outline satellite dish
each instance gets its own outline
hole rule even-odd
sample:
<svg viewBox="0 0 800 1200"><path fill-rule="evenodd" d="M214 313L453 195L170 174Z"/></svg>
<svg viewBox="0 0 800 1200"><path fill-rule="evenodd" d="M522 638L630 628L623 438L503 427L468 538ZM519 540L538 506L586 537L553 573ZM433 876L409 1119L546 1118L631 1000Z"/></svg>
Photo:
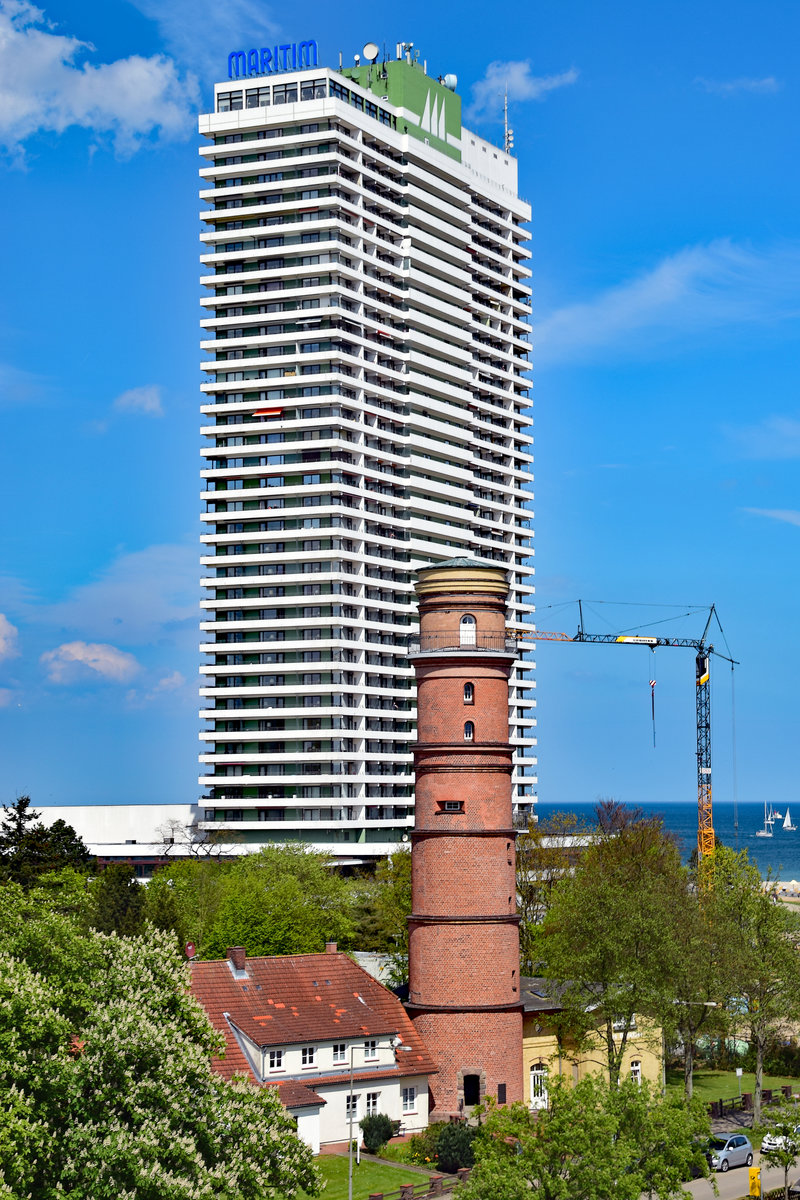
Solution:
<svg viewBox="0 0 800 1200"><path fill-rule="evenodd" d="M363 47L363 57L368 60L374 63L377 59L380 53L378 45L372 42L368 42Z"/></svg>

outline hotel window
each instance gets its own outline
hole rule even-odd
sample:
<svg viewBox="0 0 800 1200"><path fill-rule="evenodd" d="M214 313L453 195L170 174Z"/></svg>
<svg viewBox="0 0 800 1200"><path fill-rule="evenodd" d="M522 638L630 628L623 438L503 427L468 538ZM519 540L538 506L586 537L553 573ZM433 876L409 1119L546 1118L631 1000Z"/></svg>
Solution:
<svg viewBox="0 0 800 1200"><path fill-rule="evenodd" d="M402 1089L402 1109L403 1113L412 1113L416 1111L416 1087L406 1087Z"/></svg>
<svg viewBox="0 0 800 1200"><path fill-rule="evenodd" d="M377 1115L378 1112L380 1092L370 1092L366 1094L366 1112L368 1116Z"/></svg>
<svg viewBox="0 0 800 1200"><path fill-rule="evenodd" d="M269 87L260 87L253 89L247 89L245 94L246 102L246 108L269 106L270 92Z"/></svg>
<svg viewBox="0 0 800 1200"><path fill-rule="evenodd" d="M241 110L243 106L243 94L242 90L237 90L228 92L220 92L217 98L218 102L217 107L217 112L223 112Z"/></svg>
<svg viewBox="0 0 800 1200"><path fill-rule="evenodd" d="M333 1049L333 1060L334 1064L344 1064L346 1061L346 1043L340 1043L338 1044L334 1044Z"/></svg>
<svg viewBox="0 0 800 1200"><path fill-rule="evenodd" d="M470 721L464 723L464 741L474 741L474 723Z"/></svg>
<svg viewBox="0 0 800 1200"><path fill-rule="evenodd" d="M308 100L316 98L324 98L326 95L326 82L324 78L323 79L303 80L300 86L301 90L300 95L301 100ZM303 127L302 132L315 132L317 127L308 127Z"/></svg>
<svg viewBox="0 0 800 1200"><path fill-rule="evenodd" d="M301 1050L301 1063L303 1068L313 1067L315 1064L315 1047L312 1046L308 1047L303 1047Z"/></svg>
<svg viewBox="0 0 800 1200"><path fill-rule="evenodd" d="M364 1056L366 1061L374 1060L378 1058L377 1041L373 1039L374 1040L366 1040L364 1044Z"/></svg>
<svg viewBox="0 0 800 1200"><path fill-rule="evenodd" d="M463 693L463 703L466 705L470 705L474 704L474 685L471 681L464 684Z"/></svg>
<svg viewBox="0 0 800 1200"><path fill-rule="evenodd" d="M284 1050L271 1050L269 1053L269 1072L284 1070L283 1066Z"/></svg>
<svg viewBox="0 0 800 1200"><path fill-rule="evenodd" d="M273 104L278 104L296 102L298 98L298 92L297 83L273 86Z"/></svg>

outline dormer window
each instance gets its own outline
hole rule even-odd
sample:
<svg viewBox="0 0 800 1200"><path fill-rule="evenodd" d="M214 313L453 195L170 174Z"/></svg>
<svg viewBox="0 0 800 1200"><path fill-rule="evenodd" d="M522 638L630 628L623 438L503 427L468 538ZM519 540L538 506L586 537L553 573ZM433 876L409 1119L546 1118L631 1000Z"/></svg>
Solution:
<svg viewBox="0 0 800 1200"><path fill-rule="evenodd" d="M378 1058L377 1041L375 1040L366 1040L364 1044L364 1056L366 1061L374 1060Z"/></svg>
<svg viewBox="0 0 800 1200"><path fill-rule="evenodd" d="M346 1061L346 1044L344 1043L333 1044L333 1060L334 1064L344 1064Z"/></svg>
<svg viewBox="0 0 800 1200"><path fill-rule="evenodd" d="M463 691L463 703L466 705L473 705L475 692L474 685L471 681L464 684Z"/></svg>
<svg viewBox="0 0 800 1200"><path fill-rule="evenodd" d="M268 1068L270 1072L276 1072L283 1071L284 1067L284 1050L270 1050L268 1056Z"/></svg>

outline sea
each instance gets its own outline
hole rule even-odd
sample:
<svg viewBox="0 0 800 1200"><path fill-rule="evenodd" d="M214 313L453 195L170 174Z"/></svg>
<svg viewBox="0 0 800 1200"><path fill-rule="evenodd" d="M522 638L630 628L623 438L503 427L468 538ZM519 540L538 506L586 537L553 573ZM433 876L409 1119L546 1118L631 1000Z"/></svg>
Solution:
<svg viewBox="0 0 800 1200"><path fill-rule="evenodd" d="M772 838L756 837L756 831L764 828L764 804L760 803L715 802L713 806L714 833L721 842L737 851L746 850L752 862L757 865L763 877L769 874L782 882L800 881L800 828L789 832L782 828L782 820L774 821ZM659 816L666 830L678 839L684 859L688 859L697 842L697 804L692 802L677 802L663 805L645 804L640 805L645 817ZM536 809L541 820L563 811L574 812L580 823L594 824L595 803L560 806L540 801ZM792 822L800 826L800 801L792 815ZM779 805L780 813L785 816L786 808Z"/></svg>

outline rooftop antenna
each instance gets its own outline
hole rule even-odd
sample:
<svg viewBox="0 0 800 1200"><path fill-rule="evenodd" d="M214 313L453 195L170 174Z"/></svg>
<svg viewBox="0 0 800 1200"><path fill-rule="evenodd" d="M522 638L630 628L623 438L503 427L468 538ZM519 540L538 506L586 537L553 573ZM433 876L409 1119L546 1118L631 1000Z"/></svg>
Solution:
<svg viewBox="0 0 800 1200"><path fill-rule="evenodd" d="M514 131L509 127L508 120L508 90L507 83L505 87L504 102L504 149L505 153L509 154L513 148L514 144Z"/></svg>

